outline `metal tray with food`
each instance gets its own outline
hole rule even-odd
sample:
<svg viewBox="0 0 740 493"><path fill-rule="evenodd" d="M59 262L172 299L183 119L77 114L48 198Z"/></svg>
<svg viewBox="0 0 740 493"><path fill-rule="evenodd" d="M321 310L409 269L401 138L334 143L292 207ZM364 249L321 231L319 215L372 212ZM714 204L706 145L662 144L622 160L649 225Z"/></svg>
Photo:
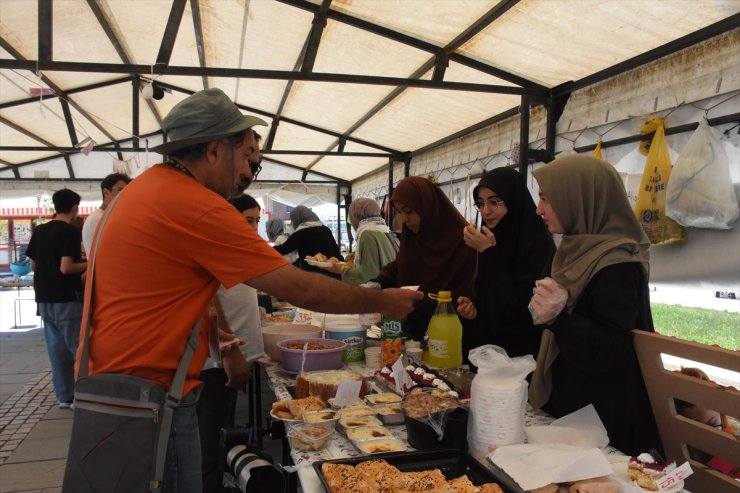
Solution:
<svg viewBox="0 0 740 493"><path fill-rule="evenodd" d="M331 493L329 483L322 472L324 464L340 464L354 467L369 460L382 459L399 470L403 473L440 470L446 480L452 480L465 474L475 486L490 483L497 483L504 493L525 493L517 483L502 470L494 465L485 466L469 454L458 449L438 449L430 451L420 451L391 454L380 454L366 457L347 458L313 462L313 466L326 492Z"/></svg>

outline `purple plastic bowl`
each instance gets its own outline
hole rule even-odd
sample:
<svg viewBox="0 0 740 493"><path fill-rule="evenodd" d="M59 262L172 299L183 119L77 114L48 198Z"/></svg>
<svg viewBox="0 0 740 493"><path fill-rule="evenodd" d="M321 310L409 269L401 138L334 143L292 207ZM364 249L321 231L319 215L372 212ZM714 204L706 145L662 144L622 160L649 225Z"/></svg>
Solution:
<svg viewBox="0 0 740 493"><path fill-rule="evenodd" d="M286 345L293 343L302 343L311 342L320 344L331 349L307 350L305 360L304 371L327 370L337 369L343 367L342 356L347 343L340 340L327 339L323 338L299 338L295 339L287 339L278 343L278 347L282 354L282 362L281 366L284 371L291 373L300 373L304 350L287 348Z"/></svg>

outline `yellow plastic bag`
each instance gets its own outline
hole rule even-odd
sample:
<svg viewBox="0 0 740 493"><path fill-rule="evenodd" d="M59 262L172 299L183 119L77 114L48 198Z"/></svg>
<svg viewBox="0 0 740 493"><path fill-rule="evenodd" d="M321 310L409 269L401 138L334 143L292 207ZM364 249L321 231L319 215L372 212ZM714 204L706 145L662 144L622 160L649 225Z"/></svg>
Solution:
<svg viewBox="0 0 740 493"><path fill-rule="evenodd" d="M602 152L601 143L600 140L597 144L596 148L593 150L592 155L597 158L603 160L604 160L604 158Z"/></svg>
<svg viewBox="0 0 740 493"><path fill-rule="evenodd" d="M651 119L652 124L658 121L654 136L650 145L647 159L638 194L635 212L652 245L679 242L684 240L684 228L665 215L666 202L666 190L672 167L665 137L664 125L657 119Z"/></svg>

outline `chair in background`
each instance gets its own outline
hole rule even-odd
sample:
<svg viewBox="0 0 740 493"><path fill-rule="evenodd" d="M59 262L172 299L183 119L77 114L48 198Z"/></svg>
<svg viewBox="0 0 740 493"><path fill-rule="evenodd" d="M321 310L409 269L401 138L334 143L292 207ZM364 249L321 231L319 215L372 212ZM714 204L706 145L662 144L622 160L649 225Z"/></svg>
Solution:
<svg viewBox="0 0 740 493"><path fill-rule="evenodd" d="M725 416L740 418L740 392L737 388L723 386L665 369L661 357L662 353L740 373L740 352L729 350L642 331L634 331L635 346L663 445L668 458L680 464L687 460L694 471L693 475L685 479L685 489L696 492L729 493L738 491L738 483L730 477L712 469L690 457L689 446L714 456L718 456L736 464L740 464L740 441L733 435L678 414L676 410L675 398L714 410Z"/></svg>

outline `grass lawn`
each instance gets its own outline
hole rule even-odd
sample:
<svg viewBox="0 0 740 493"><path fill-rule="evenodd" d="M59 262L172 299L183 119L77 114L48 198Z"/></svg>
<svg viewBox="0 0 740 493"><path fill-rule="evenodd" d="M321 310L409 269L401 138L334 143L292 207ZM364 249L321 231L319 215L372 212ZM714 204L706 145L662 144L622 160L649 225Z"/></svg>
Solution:
<svg viewBox="0 0 740 493"><path fill-rule="evenodd" d="M686 307L676 305L654 304L651 307L656 332L665 335L698 342L710 345L716 344L726 349L735 350L740 350L740 313L734 313L723 311Z"/></svg>

